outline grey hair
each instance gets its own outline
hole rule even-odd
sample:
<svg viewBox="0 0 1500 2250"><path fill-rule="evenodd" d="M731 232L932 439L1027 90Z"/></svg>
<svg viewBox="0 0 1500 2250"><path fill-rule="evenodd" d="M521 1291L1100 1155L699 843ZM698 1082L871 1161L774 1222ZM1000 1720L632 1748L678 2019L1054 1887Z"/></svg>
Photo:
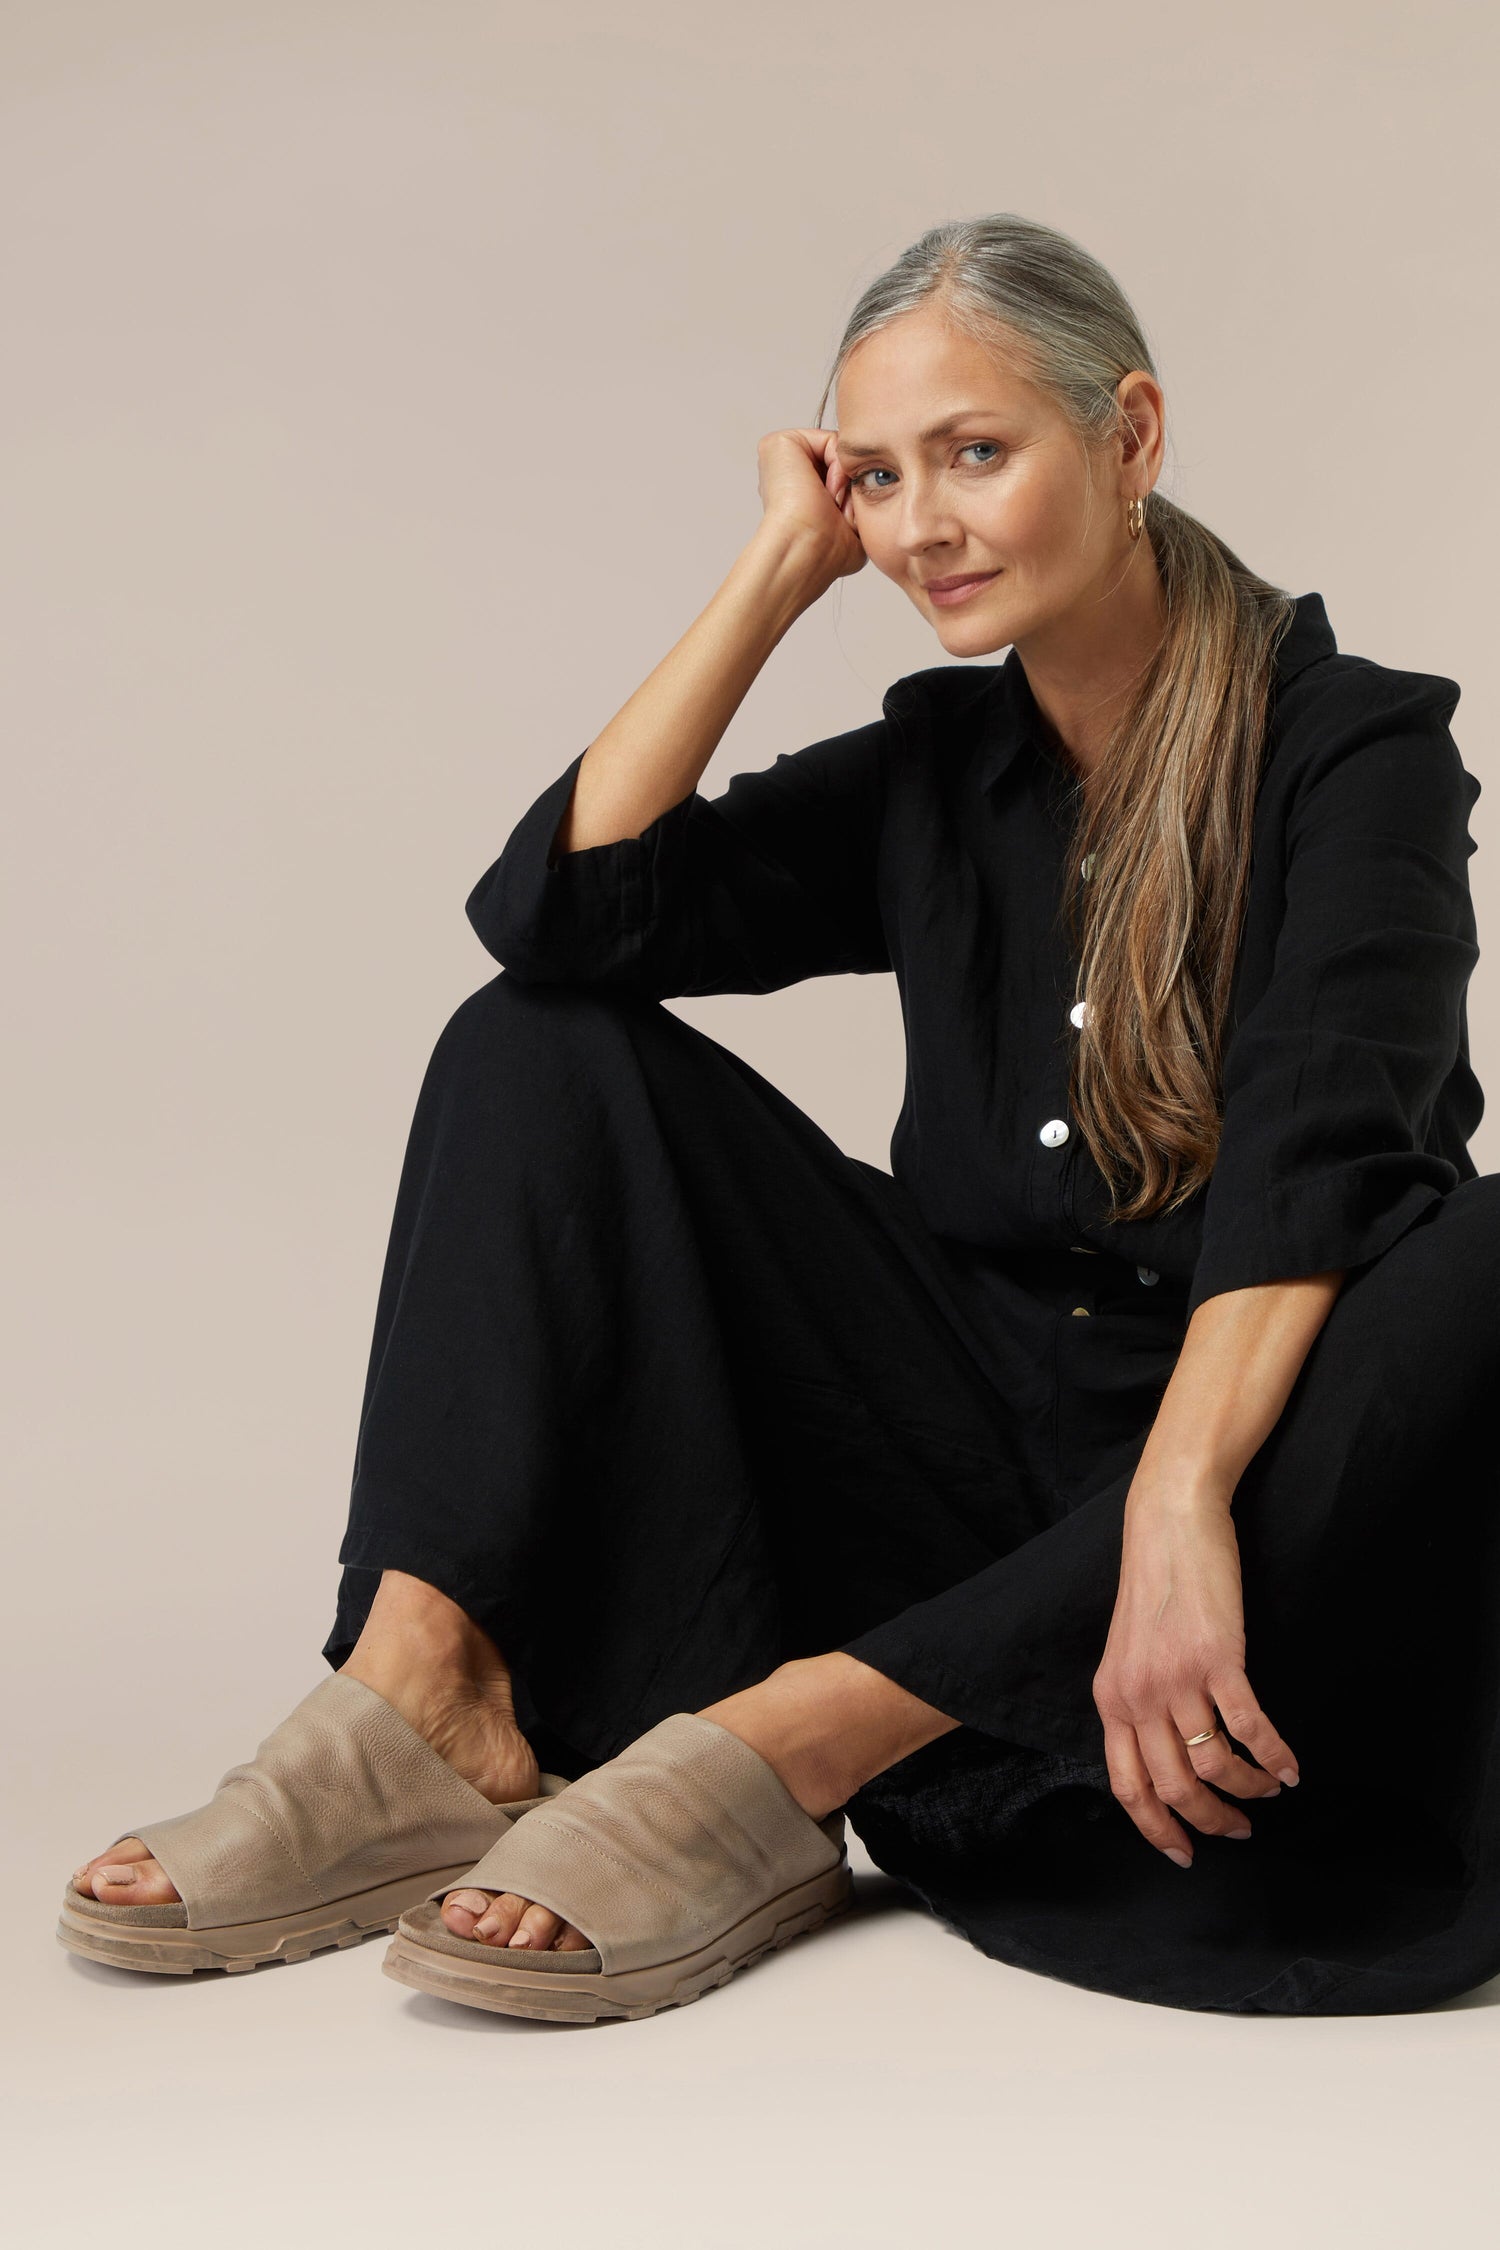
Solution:
<svg viewBox="0 0 1500 2250"><path fill-rule="evenodd" d="M813 423L819 426L842 369L858 343L938 295L952 324L993 352L1005 336L1009 356L1022 373L1055 396L1085 443L1085 465L1089 468L1089 447L1107 440L1121 424L1116 385L1126 373L1137 369L1159 377L1142 325L1120 286L1102 264L1074 240L1047 226L1010 212L940 223L923 234L862 292L845 326Z"/></svg>
<svg viewBox="0 0 1500 2250"><path fill-rule="evenodd" d="M1230 992L1248 892L1252 822L1273 687L1275 649L1296 611L1292 597L1251 570L1209 527L1155 490L1146 498L1143 547L1161 574L1166 630L1101 758L1083 779L1064 896L1078 963L1076 996L1090 1001L1071 1067L1070 1104L1111 1192L1113 1217L1132 1221L1181 1204L1204 1186L1214 1166L1222 1117L1222 1070ZM1095 450L1125 428L1117 385L1133 369L1159 378L1141 325L1119 285L1095 258L1063 233L1010 212L942 223L923 234L863 291L847 323L818 409L817 426L849 353L875 331L936 297L950 320L1055 398L1081 440L1090 504Z"/></svg>

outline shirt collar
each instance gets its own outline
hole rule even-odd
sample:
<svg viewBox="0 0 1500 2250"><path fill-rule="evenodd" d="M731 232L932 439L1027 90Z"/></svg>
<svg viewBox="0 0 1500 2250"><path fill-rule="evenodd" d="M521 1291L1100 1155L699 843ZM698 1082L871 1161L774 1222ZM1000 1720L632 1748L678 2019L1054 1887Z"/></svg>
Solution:
<svg viewBox="0 0 1500 2250"><path fill-rule="evenodd" d="M978 766L978 786L986 789L1006 770L1023 740L1050 757L1041 726L1040 715L1017 649L1012 647L1002 665L995 668L991 710L986 730L986 741ZM1314 662L1338 651L1321 593L1311 592L1295 598L1294 615L1276 650L1273 664L1274 682L1278 687Z"/></svg>

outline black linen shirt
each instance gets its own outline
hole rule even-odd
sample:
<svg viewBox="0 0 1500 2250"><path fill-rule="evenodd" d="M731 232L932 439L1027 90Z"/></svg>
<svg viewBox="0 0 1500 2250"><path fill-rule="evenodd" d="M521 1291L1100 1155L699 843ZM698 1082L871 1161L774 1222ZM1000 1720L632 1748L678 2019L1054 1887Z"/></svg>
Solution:
<svg viewBox="0 0 1500 2250"><path fill-rule="evenodd" d="M904 1098L890 1144L891 1166L937 1234L995 1256L1070 1246L1111 1252L1191 1283L1185 1311L1226 1290L1361 1264L1385 1251L1436 1199L1477 1171L1466 1147L1484 1108L1468 1053L1466 987L1479 950L1468 876L1468 815L1480 791L1448 729L1461 690L1446 677L1392 669L1338 650L1320 594L1304 594L1280 647L1254 824L1251 884L1230 1005L1221 1144L1209 1183L1175 1212L1129 1224L1110 1222L1108 1190L1066 1102L1077 964L1058 913L1078 778L1048 743L1017 651L997 665L939 665L896 680L878 719L734 776L716 798L692 792L634 837L550 857L583 751L539 794L465 904L484 947L519 981L592 984L654 999L775 990L816 975L892 972L898 981L908 1053Z"/></svg>

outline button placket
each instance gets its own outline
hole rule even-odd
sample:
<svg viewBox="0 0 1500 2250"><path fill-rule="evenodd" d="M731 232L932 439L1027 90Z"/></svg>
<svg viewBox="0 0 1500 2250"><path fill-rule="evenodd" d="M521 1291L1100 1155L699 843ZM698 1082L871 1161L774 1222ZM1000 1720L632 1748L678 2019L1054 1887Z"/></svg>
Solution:
<svg viewBox="0 0 1500 2250"><path fill-rule="evenodd" d="M1033 1214L1046 1236L1051 1236L1065 1213L1065 1182L1070 1128L1066 1118L1054 1116L1045 1120L1037 1130L1033 1144L1030 1197Z"/></svg>
<svg viewBox="0 0 1500 2250"><path fill-rule="evenodd" d="M1035 1159L1032 1166L1032 1210L1051 1227L1060 1222L1069 1228L1075 1223L1071 1208L1072 1159L1076 1151L1068 1147L1073 1135L1067 1115L1055 1115L1043 1121L1037 1130L1037 1142L1048 1151L1068 1150L1068 1154L1050 1172L1046 1185L1051 1191L1042 1210L1043 1184L1038 1168L1045 1160ZM1053 1081L1061 1108L1065 1105L1071 1078L1071 1044L1065 1032L1056 1046L1048 1076ZM1069 1007L1067 1022L1076 1031L1081 1029L1087 1013L1087 1003L1079 1000ZM1084 880L1091 876L1095 855L1090 855L1083 868ZM1074 1308L1079 1315L1086 1315L1090 1308L1083 1306Z"/></svg>
<svg viewBox="0 0 1500 2250"><path fill-rule="evenodd" d="M1057 1182L1064 1222L1070 1229L1077 1224L1073 1203L1075 1161L1080 1151L1076 1146L1070 1149ZM1066 1118L1055 1118L1043 1127L1039 1136L1048 1146L1062 1146L1071 1139L1071 1128ZM1087 1014L1087 1001L1080 1000L1073 1003L1068 1011L1067 1022L1076 1031L1081 1030ZM1069 1081L1071 1061L1071 1042L1067 1042L1069 1052L1063 1065L1062 1085L1065 1092ZM1086 1314L1091 1308L1080 1306L1073 1309L1078 1314ZM1086 1245L1072 1244L1073 1249L1086 1250Z"/></svg>

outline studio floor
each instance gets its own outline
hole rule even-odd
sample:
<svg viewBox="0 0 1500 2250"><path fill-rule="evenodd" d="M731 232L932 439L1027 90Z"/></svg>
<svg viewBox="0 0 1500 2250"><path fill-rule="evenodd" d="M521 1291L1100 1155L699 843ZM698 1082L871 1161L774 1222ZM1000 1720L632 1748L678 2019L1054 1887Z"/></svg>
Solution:
<svg viewBox="0 0 1500 2250"><path fill-rule="evenodd" d="M983 1959L855 1851L856 1903L848 1918L759 1963L695 2004L640 2023L578 2028L506 2020L413 1993L381 1975L384 1940L243 1977L149 1978L78 1961L51 1940L52 1908L80 1829L57 1820L33 1844L13 1901L8 2056L4 2102L11 2239L28 2250L201 2250L201 2244L393 2247L454 2238L572 2250L607 2242L616 2250L890 2250L999 2241L1054 2250L1151 2250L1183 2228L1218 2250L1265 2243L1386 2250L1492 2241L1492 2133L1500 2044L1500 1982L1424 2017L1303 2021L1209 2018L1107 1999Z"/></svg>

